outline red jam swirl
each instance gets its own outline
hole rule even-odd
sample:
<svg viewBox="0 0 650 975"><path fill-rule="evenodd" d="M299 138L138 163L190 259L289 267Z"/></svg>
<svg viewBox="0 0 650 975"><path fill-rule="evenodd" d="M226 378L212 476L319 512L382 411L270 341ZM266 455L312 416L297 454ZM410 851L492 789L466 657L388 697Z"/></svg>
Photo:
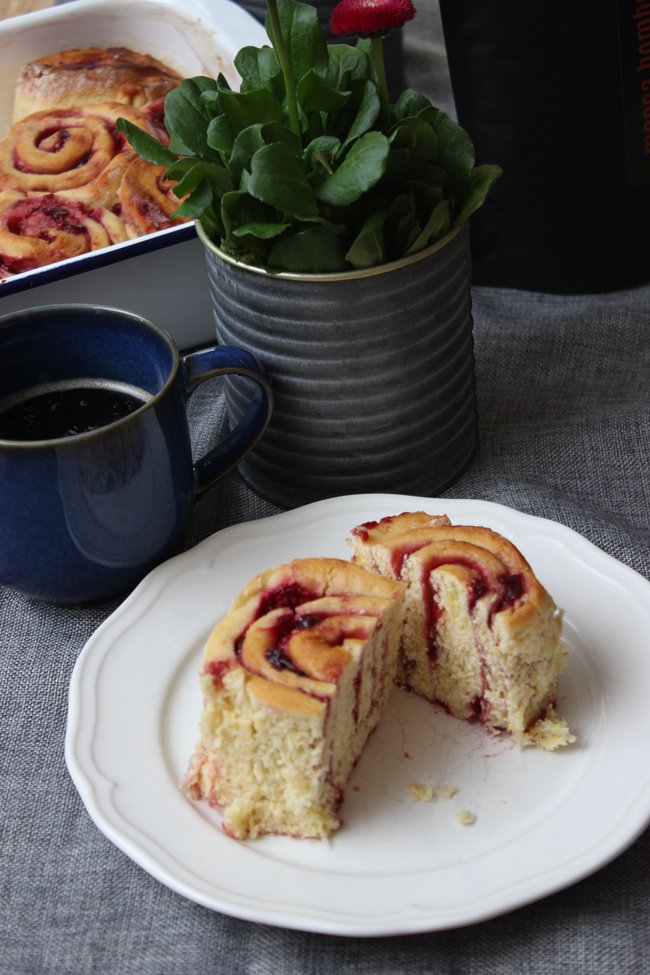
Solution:
<svg viewBox="0 0 650 975"><path fill-rule="evenodd" d="M397 516L388 515L378 520L370 520L352 529L351 534L359 538L364 542L368 541L370 531L380 525L393 520Z"/></svg>
<svg viewBox="0 0 650 975"><path fill-rule="evenodd" d="M204 671L205 673L213 677L215 686L219 687L223 683L223 679L231 668L230 662L226 660L212 660L205 664Z"/></svg>
<svg viewBox="0 0 650 975"><path fill-rule="evenodd" d="M280 584L274 588L266 592L260 601L256 616L258 618L275 609L282 608L294 608L301 604L318 598L318 594L305 588L298 583L291 581Z"/></svg>

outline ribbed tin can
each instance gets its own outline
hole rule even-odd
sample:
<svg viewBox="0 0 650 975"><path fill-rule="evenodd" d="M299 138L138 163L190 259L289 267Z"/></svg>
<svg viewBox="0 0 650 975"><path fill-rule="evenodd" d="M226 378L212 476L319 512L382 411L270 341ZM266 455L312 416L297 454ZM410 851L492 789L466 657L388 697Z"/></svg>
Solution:
<svg viewBox="0 0 650 975"><path fill-rule="evenodd" d="M373 269L335 274L274 274L231 260L210 241L198 226L205 249L218 342L250 350L265 367L274 389L274 413L264 438L239 467L239 473L257 493L285 507L348 493L390 492L434 495L453 481L469 461L477 443L468 233L465 226L415 256ZM251 398L244 381L229 376L226 394L230 422L237 423Z"/></svg>

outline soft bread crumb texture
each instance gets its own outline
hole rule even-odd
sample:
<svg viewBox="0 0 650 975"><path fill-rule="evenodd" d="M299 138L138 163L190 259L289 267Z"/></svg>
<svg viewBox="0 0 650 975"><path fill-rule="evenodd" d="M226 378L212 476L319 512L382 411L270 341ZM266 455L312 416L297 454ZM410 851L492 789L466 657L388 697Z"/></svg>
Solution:
<svg viewBox="0 0 650 975"><path fill-rule="evenodd" d="M222 809L224 831L241 840L272 833L323 839L340 826L338 811L352 769L385 709L395 678L403 586L376 577L342 560L302 560L259 574L234 601L230 611L215 628L206 645L201 683L204 704L200 724L200 739L183 785L192 798L202 798ZM277 653L277 626L288 614L313 625L297 628L283 645L289 655L295 641L302 658L319 676L269 664L267 655ZM326 644L321 636L334 631L343 633L340 644ZM331 680L322 679L327 667L328 650L335 662ZM279 593L268 613L263 610L267 593ZM286 592L285 606L275 606ZM260 638L267 651L259 654ZM298 604L288 606L297 592Z"/></svg>

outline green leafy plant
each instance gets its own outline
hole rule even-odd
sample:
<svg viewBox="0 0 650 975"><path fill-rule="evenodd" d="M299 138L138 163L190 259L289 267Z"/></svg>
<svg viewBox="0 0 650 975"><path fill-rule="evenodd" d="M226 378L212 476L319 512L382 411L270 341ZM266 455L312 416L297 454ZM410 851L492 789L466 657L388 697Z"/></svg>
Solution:
<svg viewBox="0 0 650 975"><path fill-rule="evenodd" d="M166 168L165 177L176 181L176 194L184 200L175 214L198 219L207 234L227 255L274 270L321 273L372 267L416 253L463 223L483 202L500 169L492 165L476 166L473 144L465 131L421 94L407 89L390 105L386 87L380 36L391 26L399 26L415 12L409 0L343 0L331 15L334 30L339 7L338 29L360 35L355 44L327 44L314 7L291 0L268 0L266 27L271 46L241 48L234 61L242 81L238 92L231 89L224 76L186 79L165 97L164 120L170 139L168 147L121 118L117 125L141 157ZM364 33L368 5L394 9L393 20L371 18ZM363 17L354 17L355 2Z"/></svg>

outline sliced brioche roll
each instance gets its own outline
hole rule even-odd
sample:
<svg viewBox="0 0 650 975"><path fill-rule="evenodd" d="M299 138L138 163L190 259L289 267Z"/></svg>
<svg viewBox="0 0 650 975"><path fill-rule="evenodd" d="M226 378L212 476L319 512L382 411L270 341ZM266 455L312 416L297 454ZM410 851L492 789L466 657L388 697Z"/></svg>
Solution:
<svg viewBox="0 0 650 975"><path fill-rule="evenodd" d="M566 661L566 649L561 640L562 615L519 550L504 537L488 528L452 525L445 516L432 516L421 513L407 513L358 526L352 531L353 561L381 575L406 582L406 613L401 642L397 683L439 703L461 720L476 718L493 729L507 731L519 745L533 744L551 750L574 740L565 722L555 714L554 706L559 678Z"/></svg>
<svg viewBox="0 0 650 975"><path fill-rule="evenodd" d="M200 725L200 739L183 785L190 796L222 808L224 831L237 838L252 838L267 833L324 838L340 825L338 810L349 775L385 708L395 679L404 586L339 559L299 559L259 574L238 594L225 617L215 627L205 647L201 679L204 702Z"/></svg>

